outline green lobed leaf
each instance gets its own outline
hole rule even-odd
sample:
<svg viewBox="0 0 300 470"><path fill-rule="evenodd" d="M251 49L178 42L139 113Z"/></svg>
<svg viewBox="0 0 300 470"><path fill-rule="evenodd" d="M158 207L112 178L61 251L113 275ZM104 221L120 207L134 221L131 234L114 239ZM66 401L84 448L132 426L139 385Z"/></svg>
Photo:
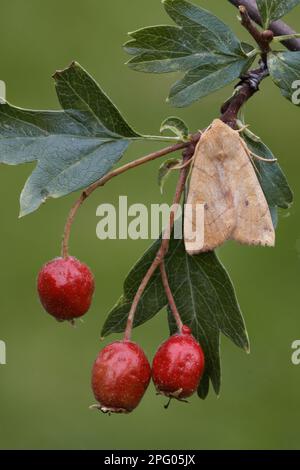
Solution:
<svg viewBox="0 0 300 470"><path fill-rule="evenodd" d="M285 175L277 162L267 163L254 158L253 162L257 170L257 175L270 208L273 208L273 219L275 216L275 208L278 207L285 209L289 208L293 201L293 194L289 186ZM264 143L251 133L246 130L243 134L243 137L249 149L255 154L261 157L269 159L273 159L275 158L272 152ZM277 221L275 217L274 222Z"/></svg>
<svg viewBox="0 0 300 470"><path fill-rule="evenodd" d="M248 350L249 346L248 338L244 323L229 276L213 252L205 253L191 257L186 253L183 240L170 239L170 249L165 259L165 263L171 289L183 321L192 328L193 333L204 349L206 360L206 372L198 395L204 398L207 394L209 377L218 395L221 381L219 349L220 332L226 335L238 346ZM110 334L124 331L131 303L140 283L152 262L159 247L160 241L156 241L129 273L124 285L124 293L121 299L109 314L102 331L103 336ZM137 310L134 322L135 327L144 323L150 319L166 306L167 302L159 271L157 271L144 292ZM171 317L169 318L171 332L177 330Z"/></svg>
<svg viewBox="0 0 300 470"><path fill-rule="evenodd" d="M300 79L300 51L292 52L288 51L286 52L275 52L268 54L268 66L270 74L275 84L280 88L282 95L292 102L296 105L300 105L299 93Z"/></svg>
<svg viewBox="0 0 300 470"><path fill-rule="evenodd" d="M56 87L58 98L65 111L35 111L17 108L7 103L0 104L0 162L12 165L29 162L37 161L37 166L27 181L21 195L21 216L34 212L48 197L56 198L85 187L97 180L107 173L121 157L128 147L132 138L139 135L129 127L116 108L93 79L79 64L74 62L66 69L55 74Z"/></svg>
<svg viewBox="0 0 300 470"><path fill-rule="evenodd" d="M252 60L242 58L232 61L225 60L208 64L204 64L198 67L191 69L184 77L173 85L170 92L168 100L173 106L180 107L188 106L197 100L204 97L221 88L224 87L239 77L244 72L245 68L249 67L253 59Z"/></svg>
<svg viewBox="0 0 300 470"><path fill-rule="evenodd" d="M112 333L120 333L124 331L126 326L127 318L130 308L136 292L144 276L151 265L160 245L160 240L154 242L141 258L131 270L125 280L124 285L124 293L117 303L109 313L102 329L101 335L106 336ZM134 321L134 328L149 320L154 316L166 305L167 301L159 272L156 271L145 290L137 308Z"/></svg>
<svg viewBox="0 0 300 470"><path fill-rule="evenodd" d="M165 161L164 161L159 168L158 177L158 182L160 189L161 193L163 193L163 191L164 185L168 177L171 173L172 169L174 169L174 167L178 166L183 162L179 159L169 159Z"/></svg>
<svg viewBox="0 0 300 470"><path fill-rule="evenodd" d="M295 7L300 3L300 0L257 0L256 3L262 19L263 26L266 30L269 27L270 23L279 19L291 11Z"/></svg>
<svg viewBox="0 0 300 470"><path fill-rule="evenodd" d="M183 141L187 141L189 136L189 129L185 122L179 118L175 117L167 117L169 118L165 119L161 125L160 131L161 133L167 130L171 131L172 132Z"/></svg>
<svg viewBox="0 0 300 470"><path fill-rule="evenodd" d="M173 19L177 26L157 26L141 29L130 34L132 38L125 46L125 50L134 57L127 63L133 70L155 73L162 73L178 71L186 72L184 78L175 84L171 90L169 98L172 105L180 107L186 106L228 84L239 77L243 71L249 67L254 59L255 54L246 55L254 49L240 42L229 27L209 12L184 0L164 0L164 6L169 16Z"/></svg>

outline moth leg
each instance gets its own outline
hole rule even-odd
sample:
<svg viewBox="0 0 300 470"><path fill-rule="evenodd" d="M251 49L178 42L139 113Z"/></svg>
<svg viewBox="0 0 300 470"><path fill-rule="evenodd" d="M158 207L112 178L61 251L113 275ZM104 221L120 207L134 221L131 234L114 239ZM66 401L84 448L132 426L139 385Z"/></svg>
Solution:
<svg viewBox="0 0 300 470"><path fill-rule="evenodd" d="M251 126L249 124L245 125L247 124L244 125L237 130L235 131L240 134L241 133L242 133Z"/></svg>
<svg viewBox="0 0 300 470"><path fill-rule="evenodd" d="M257 155L251 151L250 150L243 139L241 137L241 142L248 156L251 160L254 158L255 158L258 160L268 163L273 163L277 162L277 159L269 159L262 157L258 155Z"/></svg>
<svg viewBox="0 0 300 470"><path fill-rule="evenodd" d="M256 153L250 152L252 158L255 158L261 161L268 163L273 163L277 162L277 161L276 157L275 159L270 159L264 158L255 154Z"/></svg>
<svg viewBox="0 0 300 470"><path fill-rule="evenodd" d="M261 176L259 170L255 164L254 159L251 152L245 142L241 137L240 139L241 143L245 150L256 173L258 177Z"/></svg>

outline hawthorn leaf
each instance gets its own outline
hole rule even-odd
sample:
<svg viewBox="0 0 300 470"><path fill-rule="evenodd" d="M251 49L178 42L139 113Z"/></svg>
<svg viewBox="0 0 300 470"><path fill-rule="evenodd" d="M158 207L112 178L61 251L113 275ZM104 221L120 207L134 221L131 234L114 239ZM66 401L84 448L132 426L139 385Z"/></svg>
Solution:
<svg viewBox="0 0 300 470"><path fill-rule="evenodd" d="M175 117L167 117L169 118L165 119L161 125L160 131L161 133L167 130L171 131L173 133L183 141L187 141L189 136L189 129L185 122L179 118Z"/></svg>
<svg viewBox="0 0 300 470"><path fill-rule="evenodd" d="M168 177L171 173L171 172L174 168L179 166L182 164L182 160L178 159L169 159L165 161L164 161L159 168L158 177L158 182L160 189L161 193L163 193L163 191L164 185Z"/></svg>
<svg viewBox="0 0 300 470"><path fill-rule="evenodd" d="M159 248L161 241L157 240L149 248L131 270L127 276L124 283L124 293L116 304L109 313L102 329L101 335L104 337L112 333L120 333L124 331L126 326L127 318L130 308L136 292L142 280L152 263ZM134 320L134 328L153 318L167 303L167 301L158 269L152 277L142 296L137 309Z"/></svg>
<svg viewBox="0 0 300 470"><path fill-rule="evenodd" d="M260 160L254 157L253 162L257 171L257 175L269 206L273 208L279 207L285 209L289 208L293 201L293 194L290 188L285 175L277 162L268 163ZM255 154L261 157L269 159L273 159L275 158L271 150L260 140L246 129L243 133L243 137L249 149ZM273 210L273 216L275 216L274 209Z"/></svg>
<svg viewBox="0 0 300 470"><path fill-rule="evenodd" d="M206 359L206 365L205 378L199 390L199 396L205 398L208 392L208 377L218 395L221 382L219 344L221 332L227 336L238 346L246 350L250 347L244 321L230 279L214 252L205 253L191 257L186 253L183 240L177 240L173 238L170 241L170 248L165 260L166 269L171 289L184 323L191 327L194 335L203 347ZM109 314L102 329L102 336L106 336L111 333L119 333L124 331L130 307L136 292L143 278L154 259L161 241L156 241L132 269L125 280L123 296ZM139 326L149 320L167 305L167 301L159 270L157 270L143 294L135 315L134 327ZM176 332L176 326L169 312L169 322L171 333Z"/></svg>
<svg viewBox="0 0 300 470"><path fill-rule="evenodd" d="M185 74L184 78L174 84L171 89L168 100L174 107L184 107L189 105L198 100L227 85L239 77L252 61L244 58L234 60L217 60L213 63L207 63L192 69Z"/></svg>
<svg viewBox="0 0 300 470"><path fill-rule="evenodd" d="M300 51L292 52L289 51L285 52L274 52L268 54L268 66L270 74L275 84L280 88L282 95L296 105L300 105L299 93L300 79Z"/></svg>
<svg viewBox="0 0 300 470"><path fill-rule="evenodd" d="M269 206L271 216L273 225L275 230L277 229L278 223L278 210L277 206Z"/></svg>
<svg viewBox="0 0 300 470"><path fill-rule="evenodd" d="M60 111L38 111L22 109L6 103L0 103L0 162L13 165L29 162L37 161L37 166L27 181L21 195L20 203L21 209L19 215L23 216L35 211L48 197L57 198L87 186L105 175L122 156L128 147L132 139L139 137L137 133L129 126L109 99L88 73L78 63L72 63L68 68L55 74L56 88L59 100L64 110Z"/></svg>
<svg viewBox="0 0 300 470"><path fill-rule="evenodd" d="M125 51L134 56L127 64L134 70L153 73L164 73L178 71L185 72L185 76L172 87L169 97L170 104L180 107L186 106L199 99L223 87L239 77L251 64L255 56L252 47L241 43L229 27L211 13L184 0L164 0L164 6L166 11L176 24L176 26L168 26L164 25L144 28L130 33L132 39L124 45Z"/></svg>
<svg viewBox="0 0 300 470"><path fill-rule="evenodd" d="M245 42L241 42L241 44L243 51L247 54L249 54L255 51L256 49L250 44Z"/></svg>
<svg viewBox="0 0 300 470"><path fill-rule="evenodd" d="M193 334L204 350L206 361L206 372L208 373L216 394L219 394L221 383L220 358L220 332L226 335L239 347L249 351L249 341L244 322L230 278L214 252L210 252L192 256L187 254L182 240L177 241L173 258L172 269L167 270L170 286L178 309L182 318L183 323L191 327ZM169 313L169 320L171 332L176 331L173 318Z"/></svg>
<svg viewBox="0 0 300 470"><path fill-rule="evenodd" d="M266 30L269 27L270 23L279 19L291 11L295 7L300 4L300 0L257 0L257 6L260 13L262 20L263 26Z"/></svg>

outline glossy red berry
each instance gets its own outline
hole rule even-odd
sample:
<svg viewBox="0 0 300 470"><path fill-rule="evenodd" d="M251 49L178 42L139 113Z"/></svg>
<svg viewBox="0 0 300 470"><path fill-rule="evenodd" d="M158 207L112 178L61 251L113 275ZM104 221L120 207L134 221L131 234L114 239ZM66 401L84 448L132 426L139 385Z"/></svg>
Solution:
<svg viewBox="0 0 300 470"><path fill-rule="evenodd" d="M94 288L94 278L92 273L88 267L72 256L67 258L57 258L44 265L39 273L37 285L39 297L42 304L46 311L60 321L66 320L70 321L83 315L87 312L91 304Z"/></svg>
<svg viewBox="0 0 300 470"><path fill-rule="evenodd" d="M104 412L127 413L131 412L138 405L144 394L149 384L151 377L151 370L150 365L143 351L138 344L129 341L117 341L106 346L99 354L94 364L92 372L92 388L96 399L101 405L96 407Z"/></svg>
<svg viewBox="0 0 300 470"><path fill-rule="evenodd" d="M160 346L154 357L152 368L152 378L158 393L162 394L171 398L183 399L192 395L197 389L204 370L205 361L203 351L199 344L192 335L189 327L183 326L181 333L172 336Z"/></svg>

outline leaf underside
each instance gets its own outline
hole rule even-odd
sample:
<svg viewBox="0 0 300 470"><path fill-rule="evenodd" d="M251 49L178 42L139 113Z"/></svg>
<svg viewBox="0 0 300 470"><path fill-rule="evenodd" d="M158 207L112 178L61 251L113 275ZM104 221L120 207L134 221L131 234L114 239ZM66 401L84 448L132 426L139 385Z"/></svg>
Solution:
<svg viewBox="0 0 300 470"><path fill-rule="evenodd" d="M204 376L199 389L199 396L204 399L208 392L210 379L217 394L220 390L221 380L219 344L221 332L227 336L239 347L248 350L249 346L248 338L243 319L229 276L213 252L205 253L191 257L186 253L183 240L171 239L170 249L165 259L165 263L171 289L184 323L191 327L194 335L204 349L206 360L206 367ZM152 263L161 242L157 240L131 270L124 283L124 293L119 301L109 314L102 330L102 336L106 336L112 333L119 333L124 331L131 304L135 294L145 274ZM137 309L134 322L134 327L141 325L152 318L168 304L158 269L150 281L142 297ZM172 333L177 330L169 313L169 325Z"/></svg>
<svg viewBox="0 0 300 470"><path fill-rule="evenodd" d="M300 3L300 0L257 0L257 6L261 16L263 25L266 30L271 23L279 19L291 11L295 7Z"/></svg>
<svg viewBox="0 0 300 470"><path fill-rule="evenodd" d="M183 141L187 141L188 139L189 133L189 129L185 122L181 119L176 117L168 117L162 122L160 130L161 133L168 130L169 131L173 133Z"/></svg>
<svg viewBox="0 0 300 470"><path fill-rule="evenodd" d="M286 52L276 52L268 54L268 66L270 74L274 82L280 89L283 96L298 106L300 106L300 96L299 92L300 82L300 51L292 52L288 51ZM297 100L292 99L296 95Z"/></svg>
<svg viewBox="0 0 300 470"><path fill-rule="evenodd" d="M185 72L184 77L173 85L168 99L172 105L179 107L187 106L199 99L223 87L238 78L251 64L254 59L247 56L244 46L233 33L229 27L209 12L184 0L167 0L163 2L167 13L178 26L156 26L141 29L130 34L132 39L124 45L125 50L134 57L127 63L131 68L138 71L154 73L164 73L178 71Z"/></svg>
<svg viewBox="0 0 300 470"><path fill-rule="evenodd" d="M0 162L13 165L29 162L37 161L37 166L27 181L21 195L20 203L21 209L19 214L23 216L34 211L49 197L56 198L85 187L94 182L106 174L121 157L126 150L130 143L131 139L139 135L130 128L117 109L97 84L83 68L78 63L72 63L68 68L54 75L58 99L64 111L35 111L17 108L7 103L0 104Z"/></svg>

